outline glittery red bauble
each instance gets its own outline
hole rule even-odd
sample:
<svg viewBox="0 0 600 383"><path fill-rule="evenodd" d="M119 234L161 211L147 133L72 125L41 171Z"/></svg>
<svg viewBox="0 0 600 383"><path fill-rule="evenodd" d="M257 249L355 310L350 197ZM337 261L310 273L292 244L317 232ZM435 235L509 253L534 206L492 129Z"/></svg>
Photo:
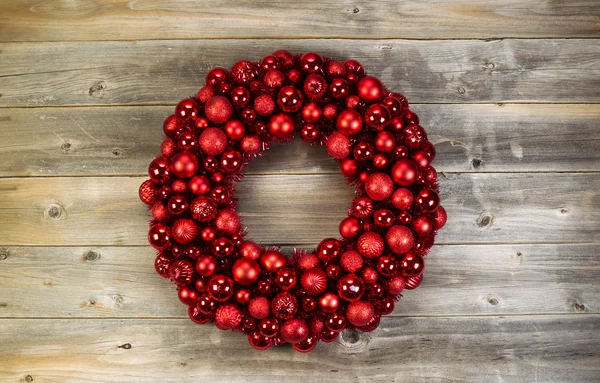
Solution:
<svg viewBox="0 0 600 383"><path fill-rule="evenodd" d="M196 261L195 267L198 274L204 277L207 277L213 275L217 267L217 262L215 258L209 255L201 255Z"/></svg>
<svg viewBox="0 0 600 383"><path fill-rule="evenodd" d="M339 228L340 235L344 238L348 239L353 238L357 236L361 230L362 226L357 219L352 217L349 217L341 221Z"/></svg>
<svg viewBox="0 0 600 383"><path fill-rule="evenodd" d="M411 249L413 245L414 241L414 237L412 231L406 227L401 225L397 225L392 227L387 231L386 236L386 242L392 252L396 254L401 254L405 253Z"/></svg>
<svg viewBox="0 0 600 383"><path fill-rule="evenodd" d="M384 105L380 104L374 104L369 106L365 112L365 122L371 129L379 131L383 130L386 126L390 123L391 119L390 111Z"/></svg>
<svg viewBox="0 0 600 383"><path fill-rule="evenodd" d="M169 271L169 278L176 284L181 286L190 284L194 278L194 268L193 264L189 261L185 259L179 259L174 261L170 264Z"/></svg>
<svg viewBox="0 0 600 383"><path fill-rule="evenodd" d="M196 302L197 298L198 298L197 291L194 290L184 286L183 286L179 288L178 293L178 297L181 302L187 305L189 305Z"/></svg>
<svg viewBox="0 0 600 383"><path fill-rule="evenodd" d="M367 285L375 283L378 279L379 275L376 269L372 267L368 266L362 270L362 278L365 283Z"/></svg>
<svg viewBox="0 0 600 383"><path fill-rule="evenodd" d="M166 158L160 157L153 160L150 164L148 169L148 173L151 181L156 184L163 184L169 180L171 176L170 161Z"/></svg>
<svg viewBox="0 0 600 383"><path fill-rule="evenodd" d="M247 60L241 60L234 64L231 69L230 74L234 82L242 85L249 84L252 80L258 76L259 69L257 64Z"/></svg>
<svg viewBox="0 0 600 383"><path fill-rule="evenodd" d="M383 173L374 173L369 176L365 184L365 191L369 197L376 201L381 201L386 199L391 196L394 189L393 181L387 174Z"/></svg>
<svg viewBox="0 0 600 383"><path fill-rule="evenodd" d="M325 65L325 73L328 77L332 78L337 77L341 77L345 76L346 72L346 68L343 63L340 62L335 60L329 60Z"/></svg>
<svg viewBox="0 0 600 383"><path fill-rule="evenodd" d="M222 274L218 274L213 276L209 281L207 287L207 291L210 297L216 301L220 302L224 302L228 300L233 296L234 290L234 283L232 279Z"/></svg>
<svg viewBox="0 0 600 383"><path fill-rule="evenodd" d="M177 144L172 139L168 138L161 144L160 150L163 157L169 158L172 157L175 153L177 149Z"/></svg>
<svg viewBox="0 0 600 383"><path fill-rule="evenodd" d="M375 310L373 304L367 301L357 301L349 304L346 310L346 316L348 320L352 325L357 326L365 326L371 321L375 314Z"/></svg>
<svg viewBox="0 0 600 383"><path fill-rule="evenodd" d="M274 297L271 303L271 310L275 316L281 319L288 319L294 317L298 310L298 301L296 297L292 294L288 292L281 292Z"/></svg>
<svg viewBox="0 0 600 383"><path fill-rule="evenodd" d="M402 259L399 264L401 269L402 275L406 278L413 278L418 276L422 273L425 266L424 263L424 259L420 255L408 253Z"/></svg>
<svg viewBox="0 0 600 383"><path fill-rule="evenodd" d="M153 205L151 210L152 212L152 216L156 222L162 222L166 221L169 217L169 213L167 207L162 203L158 202Z"/></svg>
<svg viewBox="0 0 600 383"><path fill-rule="evenodd" d="M391 201L394 206L395 207L401 210L408 210L411 206L413 202L413 196L412 192L408 189L404 188L396 189L392 195Z"/></svg>
<svg viewBox="0 0 600 383"><path fill-rule="evenodd" d="M197 236L199 232L199 229L195 222L191 219L186 218L182 218L177 220L174 222L171 230L173 237L176 241L180 243L185 244L192 242Z"/></svg>
<svg viewBox="0 0 600 383"><path fill-rule="evenodd" d="M287 262L287 257L280 252L275 250L270 250L264 252L260 258L260 264L262 268L270 272L275 272L282 268L286 266Z"/></svg>
<svg viewBox="0 0 600 383"><path fill-rule="evenodd" d="M343 253L340 260L340 264L343 269L348 272L352 273L356 272L362 268L363 264L363 259L361 255L356 251L351 250Z"/></svg>
<svg viewBox="0 0 600 383"><path fill-rule="evenodd" d="M315 296L320 294L324 292L327 286L327 277L325 273L319 268L313 268L308 270L307 270L302 274L301 281L301 285L308 295Z"/></svg>
<svg viewBox="0 0 600 383"><path fill-rule="evenodd" d="M243 152L249 155L253 155L259 153L261 149L262 145L262 141L258 136L254 135L248 135L241 139L240 147Z"/></svg>
<svg viewBox="0 0 600 383"><path fill-rule="evenodd" d="M302 92L296 88L292 86L286 86L281 88L277 96L277 103L281 110L287 113L294 113L300 110L303 103L303 99Z"/></svg>
<svg viewBox="0 0 600 383"><path fill-rule="evenodd" d="M226 330L233 329L240 325L242 319L242 315L239 309L235 305L228 304L219 307L215 314L215 324L218 328L222 330Z"/></svg>
<svg viewBox="0 0 600 383"><path fill-rule="evenodd" d="M344 135L338 132L334 132L327 138L326 147L327 151L333 158L338 159L342 159L349 155L351 148L350 139Z"/></svg>
<svg viewBox="0 0 600 383"><path fill-rule="evenodd" d="M261 116L268 116L273 114L276 105L274 100L271 95L267 94L263 94L259 96L254 100L254 111Z"/></svg>
<svg viewBox="0 0 600 383"><path fill-rule="evenodd" d="M190 211L193 217L196 221L203 222L210 222L216 217L217 213L217 205L215 201L211 197L200 196L194 200L190 205Z"/></svg>
<svg viewBox="0 0 600 383"><path fill-rule="evenodd" d="M169 228L166 224L158 223L151 226L149 232L148 236L149 242L153 247L159 250L169 245L171 240L171 233Z"/></svg>
<svg viewBox="0 0 600 383"><path fill-rule="evenodd" d="M168 116L165 120L163 124L163 130L166 136L174 138L177 134L178 129L181 127L181 123L176 115L172 115Z"/></svg>
<svg viewBox="0 0 600 383"><path fill-rule="evenodd" d="M427 213L431 213L437 209L439 205L440 201L439 197L436 191L430 188L425 188L420 190L418 194L415 197L414 204L418 207L420 211Z"/></svg>
<svg viewBox="0 0 600 383"><path fill-rule="evenodd" d="M372 76L366 76L361 79L357 85L358 95L362 100L369 102L376 102L382 99L384 95L384 89L383 85L380 80Z"/></svg>
<svg viewBox="0 0 600 383"><path fill-rule="evenodd" d="M296 262L297 266L301 269L307 270L318 266L319 262L318 258L315 254L311 253L307 253L301 255L297 257Z"/></svg>
<svg viewBox="0 0 600 383"><path fill-rule="evenodd" d="M284 113L280 113L271 117L267 126L268 132L272 135L277 138L283 138L292 134L295 127L294 122L290 116Z"/></svg>
<svg viewBox="0 0 600 383"><path fill-rule="evenodd" d="M337 239L331 238L326 238L321 241L317 247L316 252L317 257L324 262L330 262L338 259L341 254L342 250L341 243Z"/></svg>
<svg viewBox="0 0 600 383"><path fill-rule="evenodd" d="M417 177L417 166L415 162L411 160L405 159L400 159L393 164L391 175L393 179L398 185L403 186L410 186L416 181Z"/></svg>
<svg viewBox="0 0 600 383"><path fill-rule="evenodd" d="M156 202L157 198L157 189L154 185L151 180L145 180L141 185L139 189L139 197L141 201L148 205L152 205Z"/></svg>
<svg viewBox="0 0 600 383"><path fill-rule="evenodd" d="M233 265L232 270L232 274L234 281L243 286L248 286L258 280L260 273L260 267L257 262L251 259L247 258L239 258Z"/></svg>
<svg viewBox="0 0 600 383"><path fill-rule="evenodd" d="M227 234L234 234L238 232L240 227L240 218L236 211L231 209L223 209L219 210L215 219L215 225L217 229Z"/></svg>
<svg viewBox="0 0 600 383"><path fill-rule="evenodd" d="M203 152L209 155L217 155L222 153L225 149L227 145L227 135L220 129L211 127L203 130L199 137L199 145Z"/></svg>
<svg viewBox="0 0 600 383"><path fill-rule="evenodd" d="M361 132L363 126L363 122L362 117L359 112L354 109L347 109L339 113L336 122L336 129L341 133L346 136L353 136Z"/></svg>
<svg viewBox="0 0 600 383"><path fill-rule="evenodd" d="M388 294L397 295L401 293L405 287L405 279L401 276L395 276L388 281L386 286Z"/></svg>
<svg viewBox="0 0 600 383"><path fill-rule="evenodd" d="M222 124L229 120L233 113L233 107L230 101L226 97L222 96L214 96L206 102L204 110L206 117L212 122L216 124Z"/></svg>
<svg viewBox="0 0 600 383"><path fill-rule="evenodd" d="M325 293L319 297L318 303L321 310L326 313L334 313L339 309L340 305L340 298L336 294L332 293Z"/></svg>
<svg viewBox="0 0 600 383"><path fill-rule="evenodd" d="M337 290L339 297L347 301L352 302L357 300L361 298L365 290L364 285L361 279L355 274L347 274L340 279L337 284Z"/></svg>
<svg viewBox="0 0 600 383"><path fill-rule="evenodd" d="M436 210L434 214L435 225L435 229L438 230L440 229L446 224L447 220L447 214L445 209L441 206L439 206Z"/></svg>
<svg viewBox="0 0 600 383"><path fill-rule="evenodd" d="M252 241L245 241L241 244L240 249L240 253L243 257L251 259L256 261L260 258L261 252L261 247L254 242Z"/></svg>
<svg viewBox="0 0 600 383"><path fill-rule="evenodd" d="M270 313L270 309L271 303L266 297L256 297L249 302L248 309L251 316L257 319L263 319L268 317Z"/></svg>
<svg viewBox="0 0 600 383"><path fill-rule="evenodd" d="M169 268L174 258L170 256L163 252L161 252L155 259L155 263L154 265L156 270L158 274L164 278L168 278L169 276Z"/></svg>
<svg viewBox="0 0 600 383"><path fill-rule="evenodd" d="M309 335L309 330L308 326L304 320L299 318L296 318L285 321L281 326L280 332L282 337L286 342L293 343L297 343L302 341L306 339Z"/></svg>
<svg viewBox="0 0 600 383"><path fill-rule="evenodd" d="M375 258L381 255L384 249L384 244L383 240L379 234L374 232L366 232L360 236L357 242L357 249L361 255L367 258Z"/></svg>

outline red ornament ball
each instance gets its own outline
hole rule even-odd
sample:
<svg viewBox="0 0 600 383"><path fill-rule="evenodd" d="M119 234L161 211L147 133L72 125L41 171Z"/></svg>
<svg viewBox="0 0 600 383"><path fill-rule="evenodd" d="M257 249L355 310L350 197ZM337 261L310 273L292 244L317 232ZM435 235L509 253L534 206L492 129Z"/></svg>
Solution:
<svg viewBox="0 0 600 383"><path fill-rule="evenodd" d="M170 244L171 238L171 233L169 228L166 224L158 223L151 226L149 232L148 236L149 242L154 248L160 250L166 247Z"/></svg>
<svg viewBox="0 0 600 383"><path fill-rule="evenodd" d="M361 230L362 226L360 222L355 218L349 217L340 222L339 229L340 235L344 238L348 239L353 238L357 236Z"/></svg>
<svg viewBox="0 0 600 383"><path fill-rule="evenodd" d="M357 242L357 248L360 254L366 258L375 258L379 256L383 253L384 248L384 244L383 240L379 234L374 232L366 232L360 236Z"/></svg>
<svg viewBox="0 0 600 383"><path fill-rule="evenodd" d="M372 303L367 301L357 301L349 304L346 309L346 316L348 320L352 325L357 326L365 326L372 320L375 315L375 309Z"/></svg>
<svg viewBox="0 0 600 383"><path fill-rule="evenodd" d="M173 237L178 243L187 244L193 241L197 236L199 232L199 229L194 220L187 218L181 218L174 222L171 230Z"/></svg>
<svg viewBox="0 0 600 383"><path fill-rule="evenodd" d="M190 178L195 174L198 169L199 164L196 156L191 153L186 151L182 151L174 155L172 159L172 171L175 176L182 178Z"/></svg>
<svg viewBox="0 0 600 383"><path fill-rule="evenodd" d="M298 310L298 301L295 295L288 292L281 292L274 297L271 303L271 309L273 313L277 318L284 319L289 319L295 316Z"/></svg>
<svg viewBox="0 0 600 383"><path fill-rule="evenodd" d="M392 203L397 209L404 210L408 210L412 206L413 200L413 196L412 192L408 189L404 188L400 188L395 190L393 194L391 199Z"/></svg>
<svg viewBox="0 0 600 383"><path fill-rule="evenodd" d="M354 109L346 109L339 114L336 121L336 127L338 131L342 134L346 136L353 136L361 132L363 124L362 117L359 112Z"/></svg>
<svg viewBox="0 0 600 383"><path fill-rule="evenodd" d="M203 130L199 137L199 145L203 152L207 154L212 156L221 154L225 149L227 145L227 135L221 129L210 127Z"/></svg>
<svg viewBox="0 0 600 383"><path fill-rule="evenodd" d="M283 138L292 134L295 128L294 122L290 116L284 113L282 113L272 116L267 127L268 131L272 135L276 138Z"/></svg>
<svg viewBox="0 0 600 383"><path fill-rule="evenodd" d="M178 259L171 263L169 269L169 278L176 284L180 286L189 285L193 281L194 277L194 266L189 260L185 259Z"/></svg>
<svg viewBox="0 0 600 383"><path fill-rule="evenodd" d="M337 239L331 238L327 238L322 240L317 247L316 252L317 257L324 262L330 262L338 259L341 254L342 250L341 243Z"/></svg>
<svg viewBox="0 0 600 383"><path fill-rule="evenodd" d="M242 319L242 315L239 309L235 305L228 304L219 307L215 314L215 324L219 329L224 330L228 330L233 329L240 325Z"/></svg>
<svg viewBox="0 0 600 383"><path fill-rule="evenodd" d="M194 219L197 221L205 223L214 220L217 214L218 207L216 202L210 197L201 196L192 201L190 207L190 211Z"/></svg>
<svg viewBox="0 0 600 383"><path fill-rule="evenodd" d="M204 110L206 117L212 122L216 124L222 124L226 122L230 119L233 114L233 107L230 101L226 97L222 96L214 96L206 102Z"/></svg>
<svg viewBox="0 0 600 383"><path fill-rule="evenodd" d="M365 186L365 191L369 197L376 201L381 201L386 199L390 197L394 189L394 186L391 178L387 174L383 173L374 173L368 177Z"/></svg>
<svg viewBox="0 0 600 383"><path fill-rule="evenodd" d="M209 281L207 287L207 291L210 297L216 301L220 302L224 302L228 300L233 296L234 290L234 283L232 279L222 274L218 274L213 276Z"/></svg>
<svg viewBox="0 0 600 383"><path fill-rule="evenodd" d="M406 278L413 278L419 276L423 272L424 266L424 259L419 255L410 253L405 255L402 259L399 264L401 269L402 275Z"/></svg>
<svg viewBox="0 0 600 383"><path fill-rule="evenodd" d="M156 202L157 198L157 194L158 190L150 180L145 180L141 185L139 189L139 197L141 201L148 205L152 205Z"/></svg>
<svg viewBox="0 0 600 383"><path fill-rule="evenodd" d="M325 273L319 268L314 268L307 270L302 274L301 281L301 285L308 295L314 296L319 295L323 293L327 287L327 277Z"/></svg>
<svg viewBox="0 0 600 383"><path fill-rule="evenodd" d="M203 277L207 277L213 275L216 270L217 266L217 262L215 258L210 255L201 255L196 261L196 272Z"/></svg>
<svg viewBox="0 0 600 383"><path fill-rule="evenodd" d="M417 166L415 162L411 160L405 159L400 159L393 164L391 175L395 183L401 186L410 186L416 181L418 173L417 172Z"/></svg>
<svg viewBox="0 0 600 383"><path fill-rule="evenodd" d="M326 313L333 313L337 311L340 307L340 301L339 297L335 294L329 292L321 295L318 301L318 304L321 310Z"/></svg>
<svg viewBox="0 0 600 383"><path fill-rule="evenodd" d="M252 284L258 280L261 271L260 267L257 262L251 259L247 258L239 258L233 265L232 270L232 274L234 281L243 286L248 286Z"/></svg>
<svg viewBox="0 0 600 383"><path fill-rule="evenodd" d="M268 317L270 313L270 308L271 302L265 297L261 297L254 298L249 302L248 309L251 316L257 319L264 319Z"/></svg>
<svg viewBox="0 0 600 383"><path fill-rule="evenodd" d="M218 211L214 222L217 229L227 234L234 234L238 232L240 227L240 218L238 214L235 210L231 209L223 209Z"/></svg>
<svg viewBox="0 0 600 383"><path fill-rule="evenodd" d="M287 262L287 257L280 252L275 250L270 250L264 252L260 258L260 264L262 268L270 272L275 272L282 268L286 266Z"/></svg>
<svg viewBox="0 0 600 383"><path fill-rule="evenodd" d="M340 264L343 269L348 272L352 273L356 272L362 268L363 264L363 259L361 255L357 251L351 250L343 253L340 260Z"/></svg>
<svg viewBox="0 0 600 383"><path fill-rule="evenodd" d="M285 341L293 344L298 343L304 340L308 337L310 332L308 326L304 320L299 318L295 318L286 321L282 324L280 332L282 337Z"/></svg>
<svg viewBox="0 0 600 383"><path fill-rule="evenodd" d="M357 86L358 96L363 100L367 102L376 102L382 99L384 95L384 89L383 85L380 80L372 76L364 76L359 82Z"/></svg>
<svg viewBox="0 0 600 383"><path fill-rule="evenodd" d="M342 159L348 156L351 150L351 146L350 139L346 136L338 132L333 132L328 138L326 142L326 147L327 151L333 158L338 159Z"/></svg>
<svg viewBox="0 0 600 383"><path fill-rule="evenodd" d="M392 252L396 254L403 254L409 251L412 247L414 243L414 238L413 234L411 230L404 226L399 225L395 225L388 230L386 234L386 242Z"/></svg>
<svg viewBox="0 0 600 383"><path fill-rule="evenodd" d="M364 285L361 279L355 274L347 274L338 281L337 286L337 290L339 297L349 302L353 302L361 298L365 290Z"/></svg>

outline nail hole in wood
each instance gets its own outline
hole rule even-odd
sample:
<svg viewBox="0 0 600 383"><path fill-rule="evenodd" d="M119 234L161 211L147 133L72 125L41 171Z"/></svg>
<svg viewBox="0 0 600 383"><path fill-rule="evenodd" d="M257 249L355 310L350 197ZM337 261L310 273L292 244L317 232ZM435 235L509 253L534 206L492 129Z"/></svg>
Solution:
<svg viewBox="0 0 600 383"><path fill-rule="evenodd" d="M67 142L65 142L61 144L61 148L63 151L68 152L71 148L71 143Z"/></svg>
<svg viewBox="0 0 600 383"><path fill-rule="evenodd" d="M458 87L457 91L460 95L461 93L461 95L466 93L466 89L463 87Z"/></svg>
<svg viewBox="0 0 600 383"><path fill-rule="evenodd" d="M122 348L128 350L132 348L132 345L129 343L125 343L125 344L118 346L118 348Z"/></svg>
<svg viewBox="0 0 600 383"><path fill-rule="evenodd" d="M6 260L8 258L9 254L9 253L8 249L3 249L5 248L1 249L0 250L0 261Z"/></svg>
<svg viewBox="0 0 600 383"><path fill-rule="evenodd" d="M102 93L103 90L107 87L105 82L103 81L99 81L92 85L89 89L89 95L92 96L98 95Z"/></svg>
<svg viewBox="0 0 600 383"><path fill-rule="evenodd" d="M483 66L487 69L491 70L495 68L495 64L493 63L487 63Z"/></svg>
<svg viewBox="0 0 600 383"><path fill-rule="evenodd" d="M564 208L563 207L560 211L561 214L566 214L568 213L568 209Z"/></svg>
<svg viewBox="0 0 600 383"><path fill-rule="evenodd" d="M574 305L575 309L578 311L585 311L585 305L581 303L577 302Z"/></svg>
<svg viewBox="0 0 600 383"><path fill-rule="evenodd" d="M27 375L25 378L25 381L29 383L30 383L34 381L34 379L31 375Z"/></svg>
<svg viewBox="0 0 600 383"><path fill-rule="evenodd" d="M356 7L353 9L353 13L357 14L358 13L360 12L360 9Z"/></svg>
<svg viewBox="0 0 600 383"><path fill-rule="evenodd" d="M331 369L330 371L336 373L340 371L336 369Z"/></svg>
<svg viewBox="0 0 600 383"><path fill-rule="evenodd" d="M113 155L116 156L120 156L122 153L121 149L117 148L115 148L112 152Z"/></svg>
<svg viewBox="0 0 600 383"><path fill-rule="evenodd" d="M97 260L101 258L101 255L99 251L95 250L91 250L87 252L86 252L83 257L84 261L89 262L97 261Z"/></svg>

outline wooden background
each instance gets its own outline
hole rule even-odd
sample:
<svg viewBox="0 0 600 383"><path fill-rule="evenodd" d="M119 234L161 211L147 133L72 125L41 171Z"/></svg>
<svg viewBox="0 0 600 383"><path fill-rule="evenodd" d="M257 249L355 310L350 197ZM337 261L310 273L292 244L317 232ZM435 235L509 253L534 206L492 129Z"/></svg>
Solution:
<svg viewBox="0 0 600 383"><path fill-rule="evenodd" d="M498 0L332 1L214 0L209 2L158 0L13 0L0 2L0 382L170 382L195 381L273 382L290 381L313 382L469 381L500 382L600 381L600 3L596 0ZM335 344L318 346L311 354L300 354L287 347L255 352L241 335L192 324L169 282L154 274L154 252L146 242L148 213L137 197L137 189L160 142L162 121L177 101L195 92L210 67L246 58L257 60L278 47L298 53L314 50L340 59L355 58L390 87L407 95L436 146L441 195L450 218L431 254L422 287L406 294L397 308L374 333L346 332ZM323 150L298 142L276 147L250 166L248 177L239 184L240 209L254 239L285 247L311 247L325 236L334 234L353 192Z"/></svg>

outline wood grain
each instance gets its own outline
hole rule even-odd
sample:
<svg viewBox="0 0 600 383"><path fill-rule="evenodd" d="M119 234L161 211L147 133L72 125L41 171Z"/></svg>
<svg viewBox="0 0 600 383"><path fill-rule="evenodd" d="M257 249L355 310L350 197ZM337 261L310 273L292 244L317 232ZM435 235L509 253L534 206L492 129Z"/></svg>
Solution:
<svg viewBox="0 0 600 383"><path fill-rule="evenodd" d="M283 381L308 382L347 382L349 378L358 382L420 381L514 381L519 382L598 381L600 377L600 321L597 315L563 316L488 318L384 318L379 329L369 334L347 332L334 344L320 344L309 354L299 354L286 345L258 353L248 345L244 336L238 333L220 331L212 326L199 326L186 319L160 320L19 320L0 320L0 341L3 346L0 377L3 381L66 382L179 382L183 380L245 382L279 382Z"/></svg>
<svg viewBox="0 0 600 383"><path fill-rule="evenodd" d="M412 103L552 102L577 103L600 103L600 64L600 40L581 39L559 40L461 40L455 41L365 40L278 40L276 45L273 40L233 40L31 43L0 43L0 107L25 106L146 104L173 103L196 93L209 69L215 66L229 67L240 58L258 60L278 47L289 49L297 53L313 50L338 59L354 58L362 61L367 71L381 79L389 89L404 93Z"/></svg>
<svg viewBox="0 0 600 383"><path fill-rule="evenodd" d="M447 226L439 233L438 243L585 242L598 240L600 179L595 173L535 173L457 174L440 175L441 196L449 218ZM39 245L50 246L73 245L146 245L147 221L150 215L137 196L137 190L144 178L136 177L88 177L56 178L13 178L0 180L0 192L4 193L0 205L0 232L4 233L0 245ZM250 237L269 244L290 244L315 243L328 236L337 236L338 223L344 216L354 192L340 174L328 175L280 175L248 176L238 184L239 210L251 232Z"/></svg>
<svg viewBox="0 0 600 383"><path fill-rule="evenodd" d="M568 105L524 104L489 105L461 104L436 105L419 104L414 106L428 132L429 139L436 144L437 157L434 166L440 172L600 171L600 106L584 104ZM54 108L0 108L0 177L95 175L144 175L153 154L157 154L163 136L161 122L173 109L169 106ZM339 173L338 167L321 147L308 145L297 138L289 145L276 145L261 158L251 163L246 169L248 174L307 173Z"/></svg>
<svg viewBox="0 0 600 383"><path fill-rule="evenodd" d="M157 0L153 1L110 0L90 1L83 0L65 1L18 0L3 3L0 7L0 41L110 40L215 38L233 37L274 38L338 37L349 38L413 38L532 37L600 37L600 9L595 1L570 1L564 0L548 2L509 0L505 1L473 0L458 2L451 0L421 0L408 3L386 0L373 3L365 1L318 1L314 0L290 2L221 0L208 2L201 2Z"/></svg>
<svg viewBox="0 0 600 383"><path fill-rule="evenodd" d="M597 256L600 252L600 244L564 244L560 245L451 245L435 246L427 258L427 272L419 289L405 292L393 315L405 316L490 315L600 313L600 260ZM61 318L84 317L94 318L145 317L157 318L174 317L187 318L186 307L177 300L175 286L155 273L153 262L156 253L150 246L142 247L12 247L0 249L0 318ZM292 254L292 247L283 247L285 253Z"/></svg>

